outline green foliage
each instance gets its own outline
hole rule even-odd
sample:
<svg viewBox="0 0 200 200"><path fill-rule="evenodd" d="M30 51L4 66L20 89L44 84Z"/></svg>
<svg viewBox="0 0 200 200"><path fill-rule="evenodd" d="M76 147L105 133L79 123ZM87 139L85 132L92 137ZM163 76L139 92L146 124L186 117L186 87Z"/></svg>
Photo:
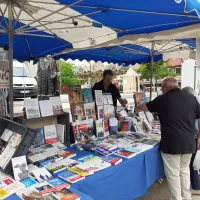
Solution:
<svg viewBox="0 0 200 200"><path fill-rule="evenodd" d="M57 62L59 72L61 68L61 76L62 80L61 82L62 86L66 86L65 85L69 86L74 85L78 85L79 83L79 81L75 75L73 70L74 68L74 66L73 65L60 60L58 61ZM60 77L59 76L58 81L60 81Z"/></svg>
<svg viewBox="0 0 200 200"><path fill-rule="evenodd" d="M167 69L167 66L164 66L163 61L161 60L159 61L154 63L153 66L153 76L156 80L165 78L166 77L172 77L176 76L176 73L172 71ZM150 73L151 63L145 63L141 65L139 69L136 70L136 72L141 74L141 77L140 77L142 80L145 79L149 80L150 78Z"/></svg>

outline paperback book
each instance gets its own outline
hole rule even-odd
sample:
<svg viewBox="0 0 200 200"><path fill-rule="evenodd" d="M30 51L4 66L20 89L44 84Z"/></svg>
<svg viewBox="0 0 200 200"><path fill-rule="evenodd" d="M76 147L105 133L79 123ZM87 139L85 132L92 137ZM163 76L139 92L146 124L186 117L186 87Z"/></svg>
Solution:
<svg viewBox="0 0 200 200"><path fill-rule="evenodd" d="M79 85L75 86L69 86L68 88L68 92L69 100L70 104L78 104L83 102L82 95L81 86Z"/></svg>
<svg viewBox="0 0 200 200"><path fill-rule="evenodd" d="M87 120L92 119L95 121L96 119L95 106L94 102L90 103L84 104L84 108L86 119L89 119Z"/></svg>
<svg viewBox="0 0 200 200"><path fill-rule="evenodd" d="M63 158L71 158L77 155L76 154L76 153L69 151L63 150L59 150L61 151L57 151L57 155Z"/></svg>
<svg viewBox="0 0 200 200"><path fill-rule="evenodd" d="M78 124L78 130L76 136L76 141L79 142L85 142L89 139L88 132L88 127L86 123L82 124Z"/></svg>
<svg viewBox="0 0 200 200"><path fill-rule="evenodd" d="M63 109L61 100L60 96L55 96L57 97L52 97L48 98L52 101L53 113L54 115L58 115L63 113Z"/></svg>
<svg viewBox="0 0 200 200"><path fill-rule="evenodd" d="M58 139L56 131L56 126L54 125L46 125L48 126L44 126L44 130L45 144L52 144L58 142Z"/></svg>
<svg viewBox="0 0 200 200"><path fill-rule="evenodd" d="M120 149L122 150L118 150L116 153L116 155L123 157L128 159L134 157L136 154L126 150Z"/></svg>
<svg viewBox="0 0 200 200"><path fill-rule="evenodd" d="M45 143L44 136L44 129L42 128L37 128L39 129L35 129L37 130L37 134L33 142L32 147L33 148L38 147L44 144Z"/></svg>
<svg viewBox="0 0 200 200"><path fill-rule="evenodd" d="M53 108L52 101L50 100L41 100L43 101L39 101L40 110L41 114L42 117L51 116L53 115Z"/></svg>
<svg viewBox="0 0 200 200"><path fill-rule="evenodd" d="M68 170L81 176L87 176L93 174L93 172L89 172L81 169L75 166L74 167L68 168Z"/></svg>
<svg viewBox="0 0 200 200"><path fill-rule="evenodd" d="M56 131L59 143L60 142L61 143L65 143L65 125L58 124L54 125L56 126Z"/></svg>
<svg viewBox="0 0 200 200"><path fill-rule="evenodd" d="M63 172L59 174L58 173L58 177L70 183L75 183L84 179L85 179L85 176L82 176L75 173L71 172L67 170Z"/></svg>
<svg viewBox="0 0 200 200"><path fill-rule="evenodd" d="M99 137L103 137L104 136L104 132L103 121L101 118L100 120L96 120L96 136Z"/></svg>
<svg viewBox="0 0 200 200"><path fill-rule="evenodd" d="M114 135L118 133L118 120L116 118L113 118L109 119L109 131L111 135Z"/></svg>
<svg viewBox="0 0 200 200"><path fill-rule="evenodd" d="M37 181L36 181L32 178L28 178L20 181L23 185L24 183L25 188L30 187L38 183Z"/></svg>
<svg viewBox="0 0 200 200"><path fill-rule="evenodd" d="M105 156L101 157L101 159L111 164L112 165L116 165L120 163L121 161L122 163L122 158L121 158L117 156L112 154L113 155Z"/></svg>
<svg viewBox="0 0 200 200"><path fill-rule="evenodd" d="M47 170L45 167L41 167L43 168L39 168L32 171L33 174L39 183L43 182L51 178L52 178L52 176Z"/></svg>
<svg viewBox="0 0 200 200"><path fill-rule="evenodd" d="M91 89L82 89L82 93L83 99L84 104L91 103L93 102L93 98L92 91Z"/></svg>
<svg viewBox="0 0 200 200"><path fill-rule="evenodd" d="M37 118L41 117L40 116L40 112L39 108L38 99L24 99L24 102L26 111L26 115L28 119Z"/></svg>
<svg viewBox="0 0 200 200"><path fill-rule="evenodd" d="M104 105L104 118L107 119L114 118L115 117L115 113L114 106L112 105Z"/></svg>
<svg viewBox="0 0 200 200"><path fill-rule="evenodd" d="M15 182L12 178L8 177L1 179L0 182L0 188L2 188Z"/></svg>
<svg viewBox="0 0 200 200"><path fill-rule="evenodd" d="M103 120L104 136L105 137L109 136L109 121L107 120Z"/></svg>
<svg viewBox="0 0 200 200"><path fill-rule="evenodd" d="M27 179L29 176L28 172L28 168L26 158L26 156L22 156L18 157L12 158L12 164L15 181L16 179L17 181L20 180Z"/></svg>
<svg viewBox="0 0 200 200"><path fill-rule="evenodd" d="M59 200L80 200L80 198L77 194L73 193L68 189L66 188L61 188L63 187L59 188L58 188L53 192Z"/></svg>
<svg viewBox="0 0 200 200"><path fill-rule="evenodd" d="M107 150L109 149L105 149L104 147L100 147L96 149L96 152L104 156L107 156L112 154L114 152Z"/></svg>
<svg viewBox="0 0 200 200"><path fill-rule="evenodd" d="M81 163L90 162L95 160L99 160L101 158L93 154L88 154L88 155L81 157L78 159L76 160Z"/></svg>
<svg viewBox="0 0 200 200"><path fill-rule="evenodd" d="M84 105L83 103L79 103L77 104L71 104L71 110L73 122L85 120Z"/></svg>
<svg viewBox="0 0 200 200"><path fill-rule="evenodd" d="M97 106L102 105L103 105L103 95L102 90L96 90L94 91L95 95L95 101Z"/></svg>
<svg viewBox="0 0 200 200"><path fill-rule="evenodd" d="M103 93L103 99L104 105L113 105L113 101L111 93Z"/></svg>
<svg viewBox="0 0 200 200"><path fill-rule="evenodd" d="M62 185L65 185L67 183L65 181L59 178L52 178L47 181L50 185L54 187Z"/></svg>
<svg viewBox="0 0 200 200"><path fill-rule="evenodd" d="M103 105L99 105L98 107L97 105L97 112L98 120L103 119L104 119L104 109Z"/></svg>

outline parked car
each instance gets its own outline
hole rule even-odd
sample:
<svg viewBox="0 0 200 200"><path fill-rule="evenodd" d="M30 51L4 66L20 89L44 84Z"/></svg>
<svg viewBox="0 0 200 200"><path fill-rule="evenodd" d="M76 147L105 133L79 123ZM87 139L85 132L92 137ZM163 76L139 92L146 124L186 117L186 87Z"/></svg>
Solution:
<svg viewBox="0 0 200 200"><path fill-rule="evenodd" d="M24 63L19 63L21 62L14 61L13 64L13 97L16 98L34 97L37 97L38 90L38 86L37 82L35 78L30 77L29 69L28 68Z"/></svg>

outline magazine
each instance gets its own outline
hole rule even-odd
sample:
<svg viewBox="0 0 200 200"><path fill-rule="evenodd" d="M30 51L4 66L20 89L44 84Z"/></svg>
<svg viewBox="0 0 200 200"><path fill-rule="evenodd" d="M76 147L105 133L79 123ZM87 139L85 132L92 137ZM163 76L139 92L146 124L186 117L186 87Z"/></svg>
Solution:
<svg viewBox="0 0 200 200"><path fill-rule="evenodd" d="M38 99L24 99L24 101L26 112L27 119L38 118L40 117L40 112L38 103Z"/></svg>

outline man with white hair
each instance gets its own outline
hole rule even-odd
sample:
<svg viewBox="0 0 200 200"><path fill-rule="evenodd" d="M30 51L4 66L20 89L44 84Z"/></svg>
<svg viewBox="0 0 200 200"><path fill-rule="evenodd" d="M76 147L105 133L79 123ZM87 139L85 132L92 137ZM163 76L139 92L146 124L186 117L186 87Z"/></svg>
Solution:
<svg viewBox="0 0 200 200"><path fill-rule="evenodd" d="M172 200L191 200L190 183L190 175L189 166L192 154L196 151L195 132L195 121L200 118L200 106L196 98L192 95L185 92L178 88L178 84L175 78L166 78L162 84L162 93L164 94L159 96L152 101L145 104L141 104L135 108L135 112L146 111L154 112L158 114L160 120L161 126L161 140L160 145L161 155L163 160L165 172L168 181L169 187L171 192ZM198 147L200 150L200 140L198 143Z"/></svg>
<svg viewBox="0 0 200 200"><path fill-rule="evenodd" d="M193 165L194 160L197 152L197 147L195 153L192 154L192 156L190 164L190 176L191 186L191 190L192 194L196 195L200 195L200 178L198 172L198 170L194 170ZM188 86L189 87L185 87L181 90L183 91L193 95L196 97L198 102L200 103L200 99L197 95L194 89ZM197 144L199 139L200 141L200 120L196 120L196 140Z"/></svg>

